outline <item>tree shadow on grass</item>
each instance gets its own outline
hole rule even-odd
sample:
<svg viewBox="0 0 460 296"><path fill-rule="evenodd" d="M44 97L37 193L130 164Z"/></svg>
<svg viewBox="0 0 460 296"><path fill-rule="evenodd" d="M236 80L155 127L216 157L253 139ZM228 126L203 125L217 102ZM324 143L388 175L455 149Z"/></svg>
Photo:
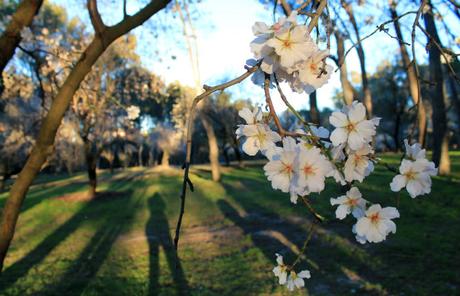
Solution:
<svg viewBox="0 0 460 296"><path fill-rule="evenodd" d="M375 276L376 266L367 265L371 260L367 252L333 233L329 232L318 226L313 237L308 246L306 255L307 267L303 259L299 268L308 267L317 278L315 286L311 286L312 292L323 294L332 294L350 293L350 289L374 295L386 294L381 289L380 285L371 283L368 279L375 283L381 280L380 275ZM225 200L220 200L218 204L223 214L243 230L245 234L250 236L256 248L262 251L267 259L275 265L275 253L279 253L287 257L287 262L291 262L296 257L293 251L294 248L300 249L307 236L310 222L306 221L295 221L294 217L280 217L277 213L276 207L272 203L270 208L263 205L260 200L252 198L243 192L241 186L235 187L228 184L223 184L232 200L244 209L247 215L241 215L235 207ZM258 184L251 183L247 188L256 188ZM356 274L356 280L349 279L351 273ZM368 285L365 290L359 291L364 285Z"/></svg>
<svg viewBox="0 0 460 296"><path fill-rule="evenodd" d="M102 263L104 258L103 254L107 255L111 245L115 240L121 229L117 227L122 223L115 223L110 218L114 215L105 208L112 205L103 198L103 202L98 199L95 199L88 202L73 216L49 235L30 252L7 268L1 275L0 280L0 293L15 283L29 272L29 270L41 263L56 247L78 229L81 225L92 221L95 222L102 219L108 223L102 223L102 229L95 234L89 244L83 251L82 256L91 256L91 254L98 255L91 260L93 268L88 265L93 275ZM76 262L64 276L66 280L85 264L85 260L80 256ZM120 182L110 188L116 190L122 187L126 184ZM129 215L134 215L128 212L133 208L124 206L122 210ZM131 197L133 193L132 191L125 191L125 197ZM124 203L125 200L116 199L114 202L118 201Z"/></svg>
<svg viewBox="0 0 460 296"><path fill-rule="evenodd" d="M160 291L160 284L159 280L160 276L160 260L159 262L160 247L162 247L172 276L174 281L176 290L178 295L187 295L189 290L187 282L185 277L184 272L174 247L170 231L168 220L165 214L165 204L160 194L156 192L148 201L150 216L146 226L145 231L149 247L149 264L150 268L149 275L149 295L158 295Z"/></svg>

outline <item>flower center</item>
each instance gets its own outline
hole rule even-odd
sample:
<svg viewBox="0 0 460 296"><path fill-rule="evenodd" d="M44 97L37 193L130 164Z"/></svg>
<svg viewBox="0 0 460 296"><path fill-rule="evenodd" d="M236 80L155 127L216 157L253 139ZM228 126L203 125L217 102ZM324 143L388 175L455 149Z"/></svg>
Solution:
<svg viewBox="0 0 460 296"><path fill-rule="evenodd" d="M314 175L315 171L315 169L310 165L305 165L303 169L304 170L304 174L308 176L309 175Z"/></svg>
<svg viewBox="0 0 460 296"><path fill-rule="evenodd" d="M266 138L266 134L259 131L257 135L257 137L260 143L263 144L265 142Z"/></svg>
<svg viewBox="0 0 460 296"><path fill-rule="evenodd" d="M356 127L356 126L353 122L349 122L347 126L345 127L348 132L354 131Z"/></svg>
<svg viewBox="0 0 460 296"><path fill-rule="evenodd" d="M412 180L416 179L416 177L417 173L411 170L407 172L406 171L405 175L408 180Z"/></svg>
<svg viewBox="0 0 460 296"><path fill-rule="evenodd" d="M286 48L291 48L292 43L291 42L288 38L287 40L283 40L283 47Z"/></svg>
<svg viewBox="0 0 460 296"><path fill-rule="evenodd" d="M283 171L287 174L289 175L293 172L293 168L292 164L287 164L283 163L284 167Z"/></svg>
<svg viewBox="0 0 460 296"><path fill-rule="evenodd" d="M292 271L291 272L291 277L293 280L297 279L298 276L297 276L296 272Z"/></svg>
<svg viewBox="0 0 460 296"><path fill-rule="evenodd" d="M372 214L369 218L373 224L379 223L378 222L380 219L378 211L377 213Z"/></svg>
<svg viewBox="0 0 460 296"><path fill-rule="evenodd" d="M316 72L318 68L316 64L315 63L311 63L310 65L310 69L312 72Z"/></svg>
<svg viewBox="0 0 460 296"><path fill-rule="evenodd" d="M353 207L357 205L358 201L357 199L348 198L347 203L349 206Z"/></svg>

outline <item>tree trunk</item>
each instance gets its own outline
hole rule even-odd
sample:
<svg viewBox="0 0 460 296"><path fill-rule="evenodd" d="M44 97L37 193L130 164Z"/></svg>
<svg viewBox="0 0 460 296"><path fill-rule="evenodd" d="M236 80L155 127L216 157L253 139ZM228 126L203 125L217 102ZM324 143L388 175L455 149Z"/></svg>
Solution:
<svg viewBox="0 0 460 296"><path fill-rule="evenodd" d="M309 95L310 114L310 116L312 123L320 125L320 114L317 105L317 94L315 90L314 92Z"/></svg>
<svg viewBox="0 0 460 296"><path fill-rule="evenodd" d="M340 78L343 90L343 94L346 105L351 105L354 99L355 99L355 95L356 91L350 82L348 78L347 66L345 58L344 40L340 32L334 30L334 34L337 42L337 58L338 64L340 71Z"/></svg>
<svg viewBox="0 0 460 296"><path fill-rule="evenodd" d="M161 162L161 166L167 168L169 168L169 161L170 155L168 151L164 150L162 154Z"/></svg>
<svg viewBox="0 0 460 296"><path fill-rule="evenodd" d="M76 91L83 80L90 71L92 66L104 51L114 40L140 25L158 11L164 8L171 0L162 0L160 1L152 1L134 15L126 18L116 25L104 28L100 31L101 27L96 28L97 33L80 58L58 91L57 95L53 100L48 113L44 119L34 146L25 165L19 174L11 189L3 209L0 224L0 270L2 270L5 257L13 237L21 206L28 190L34 179L41 169L47 158L53 151L53 145L56 134L62 119Z"/></svg>
<svg viewBox="0 0 460 296"><path fill-rule="evenodd" d="M3 90L3 84L2 73L9 61L13 56L16 48L19 44L21 40L21 31L26 27L30 25L34 17L38 12L44 0L23 0L19 5L2 35L0 37L0 95Z"/></svg>
<svg viewBox="0 0 460 296"><path fill-rule="evenodd" d="M427 46L429 55L429 63L430 81L434 83L431 96L433 112L432 111L433 131L433 161L438 166L439 174L442 175L450 174L450 161L448 151L448 147L449 143L447 123L445 103L444 80L441 62L440 58L441 54L437 46L432 42L431 37L435 41L439 44L441 44L434 21L431 0L426 3L428 10L424 12L424 21L426 30L430 36Z"/></svg>
<svg viewBox="0 0 460 296"><path fill-rule="evenodd" d="M360 62L361 74L363 93L363 102L366 108L367 112L367 117L371 119L373 115L372 104L372 97L369 85L366 68L364 50L362 44L358 25L354 15L351 3L347 3L343 0L342 0L342 4L346 11L348 15L356 36L357 44L356 48L358 56Z"/></svg>
<svg viewBox="0 0 460 296"><path fill-rule="evenodd" d="M138 154L138 164L141 168L143 165L143 156L142 158L143 151L143 147L142 143L139 147Z"/></svg>
<svg viewBox="0 0 460 296"><path fill-rule="evenodd" d="M418 137L418 142L423 146L425 142L426 128L427 122L426 115L426 111L418 84L418 77L417 77L414 64L412 64L408 52L404 43L403 37L397 17L398 17L396 10L396 2L391 0L390 5L390 11L392 19L395 19L394 25L401 54L403 65L406 70L408 77L409 89L413 103L418 106L417 109Z"/></svg>
<svg viewBox="0 0 460 296"><path fill-rule="evenodd" d="M97 171L96 173L97 164L96 160L97 160L96 153L93 145L90 141L86 140L84 146L85 144L85 156L87 168L88 179L89 183L88 196L89 198L93 198L96 196L97 182Z"/></svg>
<svg viewBox="0 0 460 296"><path fill-rule="evenodd" d="M220 181L221 176L220 175L220 167L218 157L219 155L217 139L215 135L215 133L211 123L210 123L208 118L203 114L201 114L201 121L205 129L207 135L209 148L209 157L212 175L212 180L217 182Z"/></svg>

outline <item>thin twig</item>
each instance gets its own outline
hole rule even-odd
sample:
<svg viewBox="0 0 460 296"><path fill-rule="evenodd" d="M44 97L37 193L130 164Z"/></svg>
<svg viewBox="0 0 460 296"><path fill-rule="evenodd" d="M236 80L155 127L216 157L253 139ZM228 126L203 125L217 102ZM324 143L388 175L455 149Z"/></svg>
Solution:
<svg viewBox="0 0 460 296"><path fill-rule="evenodd" d="M253 67L246 67L246 72L238 77L225 83L211 87L206 85L202 86L205 91L201 94L194 98L190 111L190 115L188 121L187 126L186 157L184 165L184 175L181 194L181 207L175 233L174 242L175 248L177 251L179 240L180 234L180 230L185 209L185 203L187 188L188 185L192 191L193 189L193 185L189 177L189 169L191 162L191 149L193 129L194 117L197 104L202 100L208 97L213 93L217 91L222 91L229 87L239 83L246 79L252 74L259 69L260 63Z"/></svg>
<svg viewBox="0 0 460 296"><path fill-rule="evenodd" d="M376 26L376 29L356 42L346 51L343 59L341 64L340 64L338 68L342 67L343 62L349 53L352 49L357 47L360 43L369 38L378 32L386 30L385 26L401 18L410 14L414 14L418 12L415 11L409 11L403 14L402 14L397 17L380 24L381 25ZM339 70L340 69L336 69L335 71Z"/></svg>
<svg viewBox="0 0 460 296"><path fill-rule="evenodd" d="M317 225L313 222L312 222L309 233L298 255L296 259L293 263L293 264L289 266L289 270L293 270L294 267L300 262L302 255L304 255L307 248L308 244L311 240L316 226Z"/></svg>
<svg viewBox="0 0 460 296"><path fill-rule="evenodd" d="M303 196L301 198L304 203L309 211L310 211L317 220L318 222L323 223L326 219L315 210L309 201L307 197Z"/></svg>

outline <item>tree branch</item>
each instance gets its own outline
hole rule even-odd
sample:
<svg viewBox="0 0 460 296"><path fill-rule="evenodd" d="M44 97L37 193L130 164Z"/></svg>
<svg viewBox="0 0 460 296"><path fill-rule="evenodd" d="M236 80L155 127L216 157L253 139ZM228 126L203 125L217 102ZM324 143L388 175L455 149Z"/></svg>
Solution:
<svg viewBox="0 0 460 296"><path fill-rule="evenodd" d="M87 0L87 7L90 17L91 22L96 34L100 35L101 34L103 33L106 28L105 24L103 22L97 7L97 0Z"/></svg>

